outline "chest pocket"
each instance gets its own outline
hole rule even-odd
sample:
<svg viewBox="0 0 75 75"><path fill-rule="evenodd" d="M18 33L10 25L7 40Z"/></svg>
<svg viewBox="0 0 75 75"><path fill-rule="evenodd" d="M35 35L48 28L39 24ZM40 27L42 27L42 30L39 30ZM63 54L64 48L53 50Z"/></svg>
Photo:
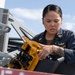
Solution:
<svg viewBox="0 0 75 75"><path fill-rule="evenodd" d="M63 48L66 48L66 44L63 42L55 42L55 45L59 46Z"/></svg>

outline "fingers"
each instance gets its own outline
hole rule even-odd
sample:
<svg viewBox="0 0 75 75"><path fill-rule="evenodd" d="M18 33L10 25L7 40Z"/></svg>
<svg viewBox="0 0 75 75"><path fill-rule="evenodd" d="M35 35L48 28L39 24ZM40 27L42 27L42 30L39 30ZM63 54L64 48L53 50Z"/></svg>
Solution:
<svg viewBox="0 0 75 75"><path fill-rule="evenodd" d="M40 51L39 55L40 59L43 59L44 54L45 55L43 51Z"/></svg>
<svg viewBox="0 0 75 75"><path fill-rule="evenodd" d="M42 46L42 50L39 52L39 56L41 60L45 59L47 56L53 52L52 47L51 45L47 45L39 44Z"/></svg>
<svg viewBox="0 0 75 75"><path fill-rule="evenodd" d="M48 55L47 51L46 51L43 49L42 49L39 54L39 56L41 60L45 59Z"/></svg>
<svg viewBox="0 0 75 75"><path fill-rule="evenodd" d="M41 51L39 54L40 60L42 60L46 58L46 57L45 53Z"/></svg>
<svg viewBox="0 0 75 75"><path fill-rule="evenodd" d="M40 45L40 46L44 47L44 44L39 43Z"/></svg>

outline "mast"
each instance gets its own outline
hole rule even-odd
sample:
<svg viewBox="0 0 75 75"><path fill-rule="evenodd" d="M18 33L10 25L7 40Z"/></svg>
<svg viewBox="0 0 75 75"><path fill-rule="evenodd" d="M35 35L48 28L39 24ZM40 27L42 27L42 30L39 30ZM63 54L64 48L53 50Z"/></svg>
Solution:
<svg viewBox="0 0 75 75"><path fill-rule="evenodd" d="M8 25L6 17L7 16L3 13L7 13L8 14L7 8L6 10L5 7L5 1L7 0L0 0L0 22L6 24L4 25ZM4 35L0 35L0 51L5 52L7 52L8 42L8 34L6 32Z"/></svg>

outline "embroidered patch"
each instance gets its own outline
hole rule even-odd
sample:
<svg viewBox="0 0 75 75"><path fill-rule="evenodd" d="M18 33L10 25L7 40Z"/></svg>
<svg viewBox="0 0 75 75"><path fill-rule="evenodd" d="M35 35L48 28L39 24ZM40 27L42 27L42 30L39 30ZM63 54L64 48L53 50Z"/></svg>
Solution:
<svg viewBox="0 0 75 75"><path fill-rule="evenodd" d="M42 38L39 38L39 40L42 40Z"/></svg>

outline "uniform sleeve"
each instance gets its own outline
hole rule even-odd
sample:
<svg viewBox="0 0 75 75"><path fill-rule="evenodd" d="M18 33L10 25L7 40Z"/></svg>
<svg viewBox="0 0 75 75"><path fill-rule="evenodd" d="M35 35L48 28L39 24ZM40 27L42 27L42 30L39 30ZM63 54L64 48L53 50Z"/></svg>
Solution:
<svg viewBox="0 0 75 75"><path fill-rule="evenodd" d="M70 38L68 40L67 48L64 49L65 54L64 58L65 56L65 61L69 64L75 64L75 34L73 33L71 33Z"/></svg>
<svg viewBox="0 0 75 75"><path fill-rule="evenodd" d="M65 61L69 64L75 64L75 51L70 49L65 49L65 54L64 58L65 56Z"/></svg>

